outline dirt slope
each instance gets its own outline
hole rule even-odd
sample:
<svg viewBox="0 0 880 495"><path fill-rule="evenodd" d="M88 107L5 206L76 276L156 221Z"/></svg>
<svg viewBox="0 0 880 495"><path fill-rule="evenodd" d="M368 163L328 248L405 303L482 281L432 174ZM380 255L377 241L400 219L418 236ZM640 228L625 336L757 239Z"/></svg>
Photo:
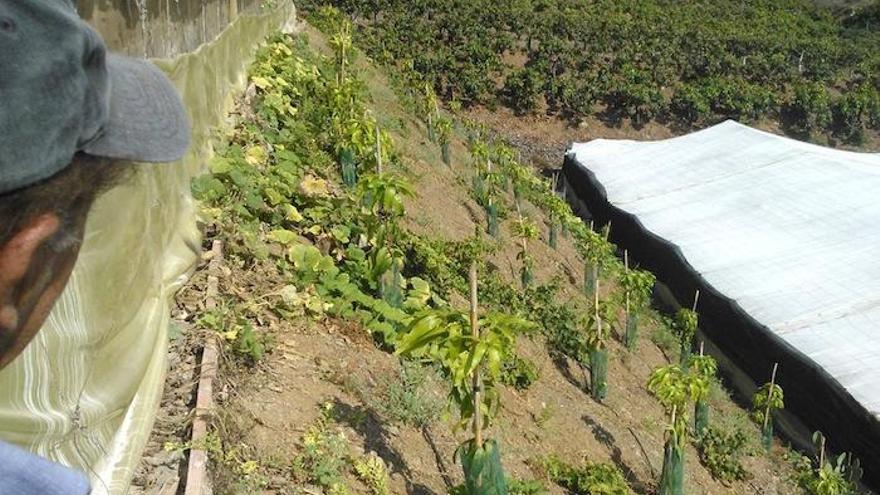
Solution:
<svg viewBox="0 0 880 495"><path fill-rule="evenodd" d="M295 485L290 475L291 459L303 450L302 437L321 416L322 404L332 403L337 426L344 433L354 455L375 451L390 467L393 493L444 493L462 480L453 453L465 436L451 433L450 421L440 417L425 429L389 423L377 410L375 400L382 400L381 383L398 373L401 365L395 356L377 348L362 328L339 321L319 321L303 318L265 322L272 342L265 358L253 368L227 367L217 399L223 404L214 427L225 443L239 446L237 462L252 462L255 484L242 483L241 473L224 472L222 461L214 464L215 493L322 493L314 487ZM660 405L643 387L652 369L667 362L664 352L648 338L653 328L649 323L635 352L629 353L615 341L610 347L609 396L603 405L590 399L582 369L566 360L552 359L542 338L521 339L519 353L537 363L541 378L525 392L504 389L498 423L490 433L502 443L504 468L514 477L524 479L540 477L528 464L534 457L554 453L575 464L582 458L615 464L624 472L635 494L653 494L663 456L664 414ZM457 241L472 235L483 210L469 197L465 172L470 159L463 141L454 141L451 168L441 164L439 149L427 139L425 127L406 111L394 95L386 78L362 56L358 63L370 85L375 115L392 132L398 148L407 159L408 174L419 197L408 203L407 229ZM686 491L690 494L776 494L797 493L785 479L790 474L779 447L770 455L759 452L754 441L755 454L744 461L753 479L727 486L715 480L699 463L696 451L689 446L686 456ZM578 298L583 263L567 239L562 239L555 251L542 242L533 242L538 282L563 273L565 297ZM552 163L553 151L570 135L552 130L559 124L539 120L517 124L517 133L545 148L538 153ZM257 273L238 273L234 267L221 279L221 290L258 300L263 290ZM753 440L758 438L757 430L723 392L711 397L714 417L743 426ZM164 408L179 406L180 384L189 380L191 357L177 357L180 367L173 368ZM192 320L202 307L202 288L199 275L179 303L181 320ZM492 261L513 280L517 279L516 249L504 227L504 246ZM156 429L146 460L154 459L168 440L186 442L187 431L176 427ZM159 493L159 485L146 475L139 477L139 492ZM311 28L306 28L313 48L327 49L322 37ZM350 475L349 484L357 493L369 493L364 485ZM668 130L650 129L651 137L668 137ZM434 382L430 394L441 397L443 387ZM493 115L470 115L492 124ZM584 138L594 135L589 127L578 131ZM531 218L541 218L540 212L528 206ZM551 493L565 493L548 482Z"/></svg>

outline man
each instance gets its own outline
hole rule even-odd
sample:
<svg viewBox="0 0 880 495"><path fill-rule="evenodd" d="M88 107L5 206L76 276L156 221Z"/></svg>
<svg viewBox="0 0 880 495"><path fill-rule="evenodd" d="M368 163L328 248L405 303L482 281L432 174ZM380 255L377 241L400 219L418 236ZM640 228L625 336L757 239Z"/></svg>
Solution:
<svg viewBox="0 0 880 495"><path fill-rule="evenodd" d="M69 0L0 0L0 368L6 366L24 349L39 330L65 286L76 261L89 211L97 196L120 179L129 167L121 161L168 162L181 158L189 144L189 126L181 100L163 73L147 62L109 54L100 36L79 18ZM0 493L21 495L84 494L89 492L87 477L0 442Z"/></svg>

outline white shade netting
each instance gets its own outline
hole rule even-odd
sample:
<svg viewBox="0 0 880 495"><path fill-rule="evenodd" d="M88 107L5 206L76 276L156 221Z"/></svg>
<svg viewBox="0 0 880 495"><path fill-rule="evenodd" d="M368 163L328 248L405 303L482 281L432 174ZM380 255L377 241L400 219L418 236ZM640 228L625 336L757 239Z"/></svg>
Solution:
<svg viewBox="0 0 880 495"><path fill-rule="evenodd" d="M849 410L877 432L880 413L880 155L830 149L785 138L729 121L701 131L662 141L599 140L571 145L564 170L567 188L599 219L621 225L613 237L624 247L639 253L644 266L659 271L660 279L669 278L676 297L685 304L698 288L714 294L706 309L710 320L737 320L719 324L723 329L702 329L741 367L758 383L767 381L772 361L782 361L782 383L793 383L794 404L816 401L854 402L840 410ZM791 373L816 368L804 382L816 379L834 392L810 397L813 385L797 384ZM833 428L834 415L804 414L810 428ZM840 447L859 447L859 439L839 442ZM786 358L794 364L786 371Z"/></svg>

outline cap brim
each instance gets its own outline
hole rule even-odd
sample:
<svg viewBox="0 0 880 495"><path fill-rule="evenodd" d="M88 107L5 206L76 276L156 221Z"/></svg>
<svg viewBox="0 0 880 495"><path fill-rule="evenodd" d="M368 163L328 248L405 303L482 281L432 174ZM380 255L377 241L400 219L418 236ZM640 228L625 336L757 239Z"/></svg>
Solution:
<svg viewBox="0 0 880 495"><path fill-rule="evenodd" d="M108 53L107 59L110 87L109 119L100 136L81 149L87 154L117 159L145 162L173 162L183 157L190 143L190 127L184 106L176 90L162 71L146 60L139 60Z"/></svg>

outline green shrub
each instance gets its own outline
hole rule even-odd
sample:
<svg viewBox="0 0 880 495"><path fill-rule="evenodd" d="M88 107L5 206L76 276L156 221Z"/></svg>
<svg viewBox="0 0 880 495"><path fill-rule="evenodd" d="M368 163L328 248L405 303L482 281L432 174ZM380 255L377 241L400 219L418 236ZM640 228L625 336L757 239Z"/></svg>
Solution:
<svg viewBox="0 0 880 495"><path fill-rule="evenodd" d="M793 93L787 105L790 116L793 121L792 125L797 129L808 134L828 128L832 121L830 99L826 88L817 83L806 82L798 84L794 87Z"/></svg>
<svg viewBox="0 0 880 495"><path fill-rule="evenodd" d="M794 471L793 480L799 486L809 495L855 495L860 493L858 486L863 474L860 461L849 453L844 453L832 459L826 458L826 446L824 434L816 431L813 435L813 442L819 453L818 457L814 461L805 456L792 453L789 459L793 464Z"/></svg>
<svg viewBox="0 0 880 495"><path fill-rule="evenodd" d="M671 325L666 321L661 321L660 324L656 325L651 335L651 341L661 349L671 360L675 359L680 351L680 341L671 328Z"/></svg>
<svg viewBox="0 0 880 495"><path fill-rule="evenodd" d="M540 73L534 69L529 67L525 67L514 71L506 77L503 91L507 104L518 113L523 114L531 113L537 108L538 100L541 95L544 82Z"/></svg>
<svg viewBox="0 0 880 495"><path fill-rule="evenodd" d="M628 63L623 63L617 70L609 91L603 99L608 106L610 110L619 112L629 118L637 125L643 124L666 110L666 102L660 90L660 86L653 78L649 72Z"/></svg>
<svg viewBox="0 0 880 495"><path fill-rule="evenodd" d="M746 479L748 475L741 462L741 457L745 454L748 441L744 432L738 428L731 432L723 431L715 426L711 426L702 431L697 438L696 444L702 464L707 468L714 478L725 483Z"/></svg>
<svg viewBox="0 0 880 495"><path fill-rule="evenodd" d="M836 122L839 134L848 141L855 144L862 144L865 139L865 128L880 128L880 92L868 83L864 83L844 94L835 104Z"/></svg>
<svg viewBox="0 0 880 495"><path fill-rule="evenodd" d="M528 389L539 377L539 372L536 364L529 360L521 357L515 354L511 354L503 363L501 373L501 382L520 391Z"/></svg>
<svg viewBox="0 0 880 495"><path fill-rule="evenodd" d="M328 34L335 33L339 26L348 21L346 14L334 7L329 5L325 5L313 10L310 10L306 16L306 20L313 26L322 32Z"/></svg>
<svg viewBox="0 0 880 495"><path fill-rule="evenodd" d="M859 493L855 484L849 480L843 463L839 459L836 463L826 462L822 467L815 467L813 462L805 456L799 456L794 463L794 480L804 491L808 495L855 495Z"/></svg>
<svg viewBox="0 0 880 495"><path fill-rule="evenodd" d="M571 466L553 455L539 461L540 465L550 480L576 495L628 495L630 490L623 474L617 467L608 464L585 461L581 466Z"/></svg>
<svg viewBox="0 0 880 495"><path fill-rule="evenodd" d="M786 90L803 79L841 88L861 83L866 75L876 74L877 7L854 8L847 16L832 16L826 7L817 7L808 2L742 2L719 0L712 2L668 2L657 0L603 2L600 9L588 2L544 2L476 0L465 2L411 2L402 0L362 1L338 0L332 3L358 21L359 40L374 59L386 64L398 80L430 84L444 100L492 105L499 96L517 112L531 111L543 91L550 110L577 119L593 114L593 104L600 98L610 111L608 118L630 118L637 126L663 115L671 92L673 112L685 122L698 122L714 116L753 120L776 115ZM821 110L809 120L822 120Z"/></svg>
<svg viewBox="0 0 880 495"><path fill-rule="evenodd" d="M508 481L508 495L543 495L548 493L546 487L539 480L524 480L512 479Z"/></svg>

